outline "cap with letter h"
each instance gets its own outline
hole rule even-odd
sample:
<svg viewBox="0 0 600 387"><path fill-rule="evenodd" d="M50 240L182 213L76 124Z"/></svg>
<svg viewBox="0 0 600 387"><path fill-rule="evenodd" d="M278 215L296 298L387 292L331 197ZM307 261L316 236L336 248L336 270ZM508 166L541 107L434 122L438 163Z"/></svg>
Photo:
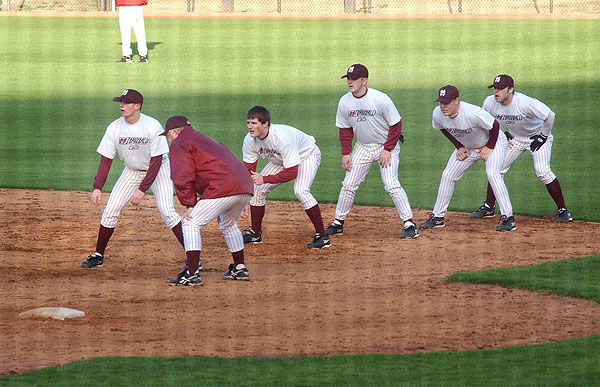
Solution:
<svg viewBox="0 0 600 387"><path fill-rule="evenodd" d="M115 102L135 103L139 103L141 106L143 103L143 97L141 93L136 90L132 89L125 89L121 95L121 96L113 98L114 103Z"/></svg>
<svg viewBox="0 0 600 387"><path fill-rule="evenodd" d="M488 86L488 88L492 88L503 89L509 87L514 87L514 83L513 78L508 75L504 74L503 74L496 76L492 85Z"/></svg>
<svg viewBox="0 0 600 387"><path fill-rule="evenodd" d="M368 70L364 65L360 64L352 64L347 70L346 74L341 77L342 78L357 79L362 77L367 78L368 78Z"/></svg>
<svg viewBox="0 0 600 387"><path fill-rule="evenodd" d="M455 98L459 97L459 93L458 89L454 86L450 85L446 85L446 86L441 87L438 92L438 97L435 102L440 102L446 104L452 102Z"/></svg>
<svg viewBox="0 0 600 387"><path fill-rule="evenodd" d="M165 125L165 131L159 135L166 135L168 131L172 130L173 129L182 129L191 125L190 121L184 116L171 116L167 121Z"/></svg>

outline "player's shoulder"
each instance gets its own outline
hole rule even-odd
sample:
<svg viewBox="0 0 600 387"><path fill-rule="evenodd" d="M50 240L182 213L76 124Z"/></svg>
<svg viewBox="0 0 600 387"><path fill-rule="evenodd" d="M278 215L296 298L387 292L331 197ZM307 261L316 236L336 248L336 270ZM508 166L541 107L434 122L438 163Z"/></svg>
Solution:
<svg viewBox="0 0 600 387"><path fill-rule="evenodd" d="M162 127L162 126L158 120L153 117L150 116L142 113L140 113L140 119L143 120L143 123L154 126L158 125L158 126Z"/></svg>
<svg viewBox="0 0 600 387"><path fill-rule="evenodd" d="M486 107L491 107L498 102L495 99L494 95L493 94L488 96L484 99L483 105L484 109Z"/></svg>

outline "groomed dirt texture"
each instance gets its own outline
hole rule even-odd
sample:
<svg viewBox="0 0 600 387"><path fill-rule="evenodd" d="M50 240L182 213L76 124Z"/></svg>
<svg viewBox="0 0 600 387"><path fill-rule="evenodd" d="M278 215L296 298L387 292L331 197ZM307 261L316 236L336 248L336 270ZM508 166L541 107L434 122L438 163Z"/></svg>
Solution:
<svg viewBox="0 0 600 387"><path fill-rule="evenodd" d="M246 262L251 274L251 282L223 281L221 277L232 258L214 221L203 231L203 287L170 287L166 282L180 271L185 256L182 248L161 220L152 196L147 195L139 206L127 206L109 244L103 268L83 269L79 265L94 249L102 208L92 205L90 192L35 191L0 189L0 220L3 231L0 246L0 376L96 357L115 356L284 356L362 353L401 353L462 350L549 342L600 334L600 305L591 301L486 285L448 284L443 278L456 272L528 265L595 254L600 251L600 224L577 221L568 224L555 222L552 216L541 218L517 217L518 230L511 232L495 232L498 219L470 219L466 213L448 213L445 228L421 231L418 240L399 240L402 224L394 208L354 207L348 217L343 235L332 237L332 247L317 251L305 249L314 231L299 203L268 202L264 226L264 243L246 247ZM36 307L61 306L85 311L86 317L64 320L19 318L19 313ZM321 205L325 223L333 219L334 205ZM426 220L428 211L414 209L415 221ZM238 222L242 229L249 226L249 218Z"/></svg>

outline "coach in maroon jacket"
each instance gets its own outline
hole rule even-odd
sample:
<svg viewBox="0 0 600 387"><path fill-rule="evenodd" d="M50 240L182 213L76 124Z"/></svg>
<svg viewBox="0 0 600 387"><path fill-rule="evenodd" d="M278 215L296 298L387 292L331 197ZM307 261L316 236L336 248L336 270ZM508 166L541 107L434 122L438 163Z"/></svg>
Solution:
<svg viewBox="0 0 600 387"><path fill-rule="evenodd" d="M173 180L177 196L182 205L186 206L182 222L184 241L187 258L187 270L183 270L178 277L169 281L172 285L197 285L202 283L199 275L200 261L200 254L202 247L201 230L216 217L234 261L223 275L223 279L242 280L249 280L248 270L244 264L244 247L243 238L236 221L251 199L254 188L252 179L243 164L226 146L195 130L185 116L173 116L167 120L163 135L167 136L170 147L171 179Z"/></svg>

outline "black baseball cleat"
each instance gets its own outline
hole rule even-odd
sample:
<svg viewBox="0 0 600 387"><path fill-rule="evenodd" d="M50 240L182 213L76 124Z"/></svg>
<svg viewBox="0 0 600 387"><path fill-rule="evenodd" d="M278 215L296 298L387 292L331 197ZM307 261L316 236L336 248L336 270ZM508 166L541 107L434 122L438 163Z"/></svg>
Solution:
<svg viewBox="0 0 600 387"><path fill-rule="evenodd" d="M192 286L203 285L202 280L198 272L192 275L186 270L184 274L177 277L168 281L171 286L183 285L186 286Z"/></svg>
<svg viewBox="0 0 600 387"><path fill-rule="evenodd" d="M123 56L123 57L115 62L119 63L132 63L132 61L131 56Z"/></svg>
<svg viewBox="0 0 600 387"><path fill-rule="evenodd" d="M427 229L440 228L445 226L445 224L444 217L436 217L432 214L428 219L428 220L419 224L419 228L423 229Z"/></svg>
<svg viewBox="0 0 600 387"><path fill-rule="evenodd" d="M222 278L226 280L234 280L249 281L250 279L249 272L247 268L244 264L238 264L237 266L234 264L230 264L227 272L223 274Z"/></svg>
<svg viewBox="0 0 600 387"><path fill-rule="evenodd" d="M244 244L248 244L250 243L254 244L258 244L262 243L262 231L256 233L251 229L246 229L243 233L243 240Z"/></svg>
<svg viewBox="0 0 600 387"><path fill-rule="evenodd" d="M409 222L408 221L409 224L405 226L400 236L401 239L414 239L418 237L419 237L418 231L416 225Z"/></svg>
<svg viewBox="0 0 600 387"><path fill-rule="evenodd" d="M103 265L103 257L100 253L95 252L91 254L90 254L86 260L81 263L81 267L86 268L102 267Z"/></svg>
<svg viewBox="0 0 600 387"><path fill-rule="evenodd" d="M469 217L479 218L483 218L494 217L495 215L495 206L490 208L485 204L475 211L470 213Z"/></svg>
<svg viewBox="0 0 600 387"><path fill-rule="evenodd" d="M337 219L333 221L332 221L325 230L326 234L329 235L342 235L343 233L343 225Z"/></svg>
<svg viewBox="0 0 600 387"><path fill-rule="evenodd" d="M147 63L148 61L147 56L140 56L139 61L139 63Z"/></svg>
<svg viewBox="0 0 600 387"><path fill-rule="evenodd" d="M330 238L326 235L321 235L320 233L316 233L312 241L306 245L307 248L314 249L320 249L327 248L331 246Z"/></svg>
<svg viewBox="0 0 600 387"><path fill-rule="evenodd" d="M558 222L570 222L573 220L569 212L566 208L562 208L557 211L556 220Z"/></svg>
<svg viewBox="0 0 600 387"><path fill-rule="evenodd" d="M504 215L502 215L500 221L502 222L497 226L496 227L496 231L512 231L517 229L516 222L513 216L508 217Z"/></svg>

